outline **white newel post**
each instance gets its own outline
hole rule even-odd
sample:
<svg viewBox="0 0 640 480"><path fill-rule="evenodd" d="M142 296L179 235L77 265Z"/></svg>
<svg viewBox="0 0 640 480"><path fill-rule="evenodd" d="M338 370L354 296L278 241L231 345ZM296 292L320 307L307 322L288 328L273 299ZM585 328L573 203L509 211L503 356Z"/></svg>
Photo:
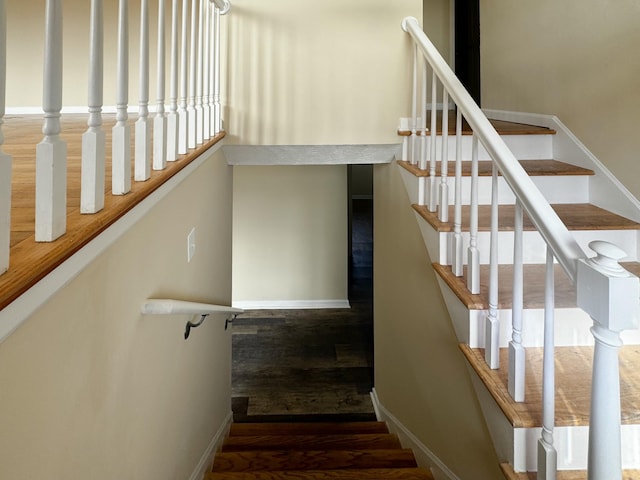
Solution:
<svg viewBox="0 0 640 480"><path fill-rule="evenodd" d="M594 323L591 330L595 339L593 366L592 389L589 437L588 480L613 480L622 478L621 455L621 418L618 350L622 344L620 331L637 328L640 315L640 285L638 279L619 265L619 260L626 257L626 253L615 245L601 241L594 241L588 245L598 255L587 260L579 260L577 272L577 304L592 317Z"/></svg>
<svg viewBox="0 0 640 480"><path fill-rule="evenodd" d="M157 50L157 111L154 119L153 148L153 170L162 170L166 167L167 153L167 126L165 110L165 77L166 73L165 60L165 0L158 0L158 27Z"/></svg>
<svg viewBox="0 0 640 480"><path fill-rule="evenodd" d="M178 0L172 0L171 35L170 85L169 102L169 112L167 115L167 150L166 159L170 162L177 160L178 156L178 60Z"/></svg>
<svg viewBox="0 0 640 480"><path fill-rule="evenodd" d="M43 109L45 113L43 130L44 138L36 147L36 214L35 237L38 242L50 242L64 234L66 230L66 162L67 144L60 139L61 127L60 114L62 106L63 32L62 0L46 0L46 12Z"/></svg>
<svg viewBox="0 0 640 480"><path fill-rule="evenodd" d="M120 0L119 5L118 24L119 22L118 33L117 99L117 108L116 123L112 130L112 194L117 195L123 195L131 191L131 131L128 119L129 67L129 55L128 0Z"/></svg>
<svg viewBox="0 0 640 480"><path fill-rule="evenodd" d="M151 170L151 125L148 108L149 100L149 23L148 0L141 0L140 27L139 90L139 110L138 119L135 124L135 170L134 177L136 181L145 181L150 178Z"/></svg>
<svg viewBox="0 0 640 480"><path fill-rule="evenodd" d="M104 208L106 135L102 128L103 82L103 69L104 57L103 53L104 35L103 0L92 0L91 5L89 77L89 111L88 128L82 138L81 194L80 212L84 214L95 214Z"/></svg>
<svg viewBox="0 0 640 480"><path fill-rule="evenodd" d="M10 246L11 214L11 185L12 163L12 158L1 150L4 143L4 135L2 128L4 123L6 91L6 29L7 25L6 12L6 0L0 0L0 274L6 272L9 266Z"/></svg>
<svg viewBox="0 0 640 480"><path fill-rule="evenodd" d="M197 0L191 0L191 22L189 60L189 102L187 110L188 116L188 138L187 147L191 149L195 148L197 144L197 124L196 101L197 77Z"/></svg>
<svg viewBox="0 0 640 480"><path fill-rule="evenodd" d="M189 117L187 108L188 90L188 32L189 4L190 0L182 0L181 38L180 80L180 100L178 112L178 154L186 154L188 150L189 122Z"/></svg>

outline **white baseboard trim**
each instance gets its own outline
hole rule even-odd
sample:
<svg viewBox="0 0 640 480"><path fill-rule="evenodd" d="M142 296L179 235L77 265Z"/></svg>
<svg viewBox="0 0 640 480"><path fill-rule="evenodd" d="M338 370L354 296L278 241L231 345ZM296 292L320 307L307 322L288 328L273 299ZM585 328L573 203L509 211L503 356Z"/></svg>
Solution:
<svg viewBox="0 0 640 480"><path fill-rule="evenodd" d="M212 465L215 454L220 448L229 430L233 417L233 413L229 412L227 416L224 420L205 451L202 456L198 464L189 478L189 480L202 480L205 474L210 468Z"/></svg>
<svg viewBox="0 0 640 480"><path fill-rule="evenodd" d="M420 467L432 469L437 478L446 478L450 480L460 480L460 478L454 473L427 447L387 409L380 402L375 387L370 394L376 415L378 420L386 422L391 432L396 434L404 448L410 448L414 453L417 462Z"/></svg>
<svg viewBox="0 0 640 480"><path fill-rule="evenodd" d="M296 309L334 309L351 308L349 301L345 299L343 300L288 300L266 301L262 300L252 301L233 301L231 305L235 308L240 308L246 310L273 310Z"/></svg>

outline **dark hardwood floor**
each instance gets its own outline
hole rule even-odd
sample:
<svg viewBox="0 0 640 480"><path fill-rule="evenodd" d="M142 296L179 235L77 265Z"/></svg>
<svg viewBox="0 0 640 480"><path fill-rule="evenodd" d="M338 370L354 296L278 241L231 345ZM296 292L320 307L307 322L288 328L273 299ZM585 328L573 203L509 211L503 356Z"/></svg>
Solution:
<svg viewBox="0 0 640 480"><path fill-rule="evenodd" d="M373 386L373 333L372 282L373 260L372 229L372 200L355 200L354 204L350 286L351 309L294 310L254 310L242 314L233 322L233 336L232 405L235 422L286 421L350 421L375 419L370 393Z"/></svg>

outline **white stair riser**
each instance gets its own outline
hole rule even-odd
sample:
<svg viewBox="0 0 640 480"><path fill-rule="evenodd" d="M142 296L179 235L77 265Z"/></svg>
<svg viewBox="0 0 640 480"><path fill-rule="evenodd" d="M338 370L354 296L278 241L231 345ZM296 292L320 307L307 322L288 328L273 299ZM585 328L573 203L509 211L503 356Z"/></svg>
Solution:
<svg viewBox="0 0 640 480"><path fill-rule="evenodd" d="M450 315L459 342L467 344L472 348L485 348L485 320L488 312L484 310L469 310L442 280L439 276L438 281ZM555 320L554 336L556 346L587 346L595 344L590 329L593 323L590 317L581 309L577 308L558 308L554 310ZM523 337L522 342L525 347L542 347L544 331L544 309L524 309L523 314ZM500 348L507 348L512 336L512 312L508 309L501 309L497 312L500 325ZM640 345L640 329L623 331L621 335L624 345Z"/></svg>
<svg viewBox="0 0 640 480"><path fill-rule="evenodd" d="M593 231L575 231L571 232L579 245L589 256L593 256L593 252L589 249L588 244L594 240L605 240L615 244L629 254L623 261L638 261L638 238L639 232L634 230L595 230ZM546 245L538 231L524 231L523 236L523 260L525 264L535 264L546 263ZM501 231L498 235L498 264L513 264L513 232ZM433 250L439 252L438 260L440 264L451 265L451 259L448 252L453 233L449 232L439 232L440 243L439 249ZM477 242L477 247L480 253L480 264L489 264L490 246L490 232L483 231L478 233ZM462 232L464 253L468 247L469 243L469 232ZM421 222L427 225L426 229L431 227L420 217ZM466 264L466 252L463 258L463 263Z"/></svg>
<svg viewBox="0 0 640 480"><path fill-rule="evenodd" d="M502 138L516 158L520 160L528 160L553 159L553 135L503 135ZM472 156L472 137L469 135L463 135L461 144L462 148L462 160L470 160ZM449 135L447 145L447 159L454 162L456 158L456 137ZM436 136L436 160L442 159L442 136ZM490 156L482 145L483 144L479 144L478 155L478 160L490 160ZM430 148L431 140L428 135L425 142L427 153L427 162L430 158ZM405 144L406 151L411 152L411 137L403 137ZM417 140L416 151L419 159L421 148L421 138L416 136Z"/></svg>
<svg viewBox="0 0 640 480"><path fill-rule="evenodd" d="M589 203L589 176L533 176L531 179L548 201L553 204L570 203ZM429 196L430 188L432 182L430 177L416 177L409 171L402 169L402 175L412 204L427 204ZM491 205L491 177L482 176L478 180L478 204L483 205ZM499 204L515 204L515 196L501 176L498 180L498 198ZM471 177L462 177L462 191L461 200L463 205L469 205L471 201ZM447 177L448 195L450 205L454 205L455 199L455 177ZM440 189L441 178L436 178L434 184L437 193Z"/></svg>

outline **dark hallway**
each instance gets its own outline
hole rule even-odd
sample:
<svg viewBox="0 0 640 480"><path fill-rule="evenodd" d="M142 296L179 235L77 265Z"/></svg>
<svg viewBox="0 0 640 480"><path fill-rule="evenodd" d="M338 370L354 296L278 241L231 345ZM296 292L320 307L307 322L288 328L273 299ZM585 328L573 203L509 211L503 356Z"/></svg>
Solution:
<svg viewBox="0 0 640 480"><path fill-rule="evenodd" d="M325 421L371 420L375 418L369 394L373 386L373 316L372 300L373 244L373 212L371 199L353 199L352 204L352 235L349 273L350 309L294 310L255 310L244 313L233 322L232 406L235 422L310 420Z"/></svg>

